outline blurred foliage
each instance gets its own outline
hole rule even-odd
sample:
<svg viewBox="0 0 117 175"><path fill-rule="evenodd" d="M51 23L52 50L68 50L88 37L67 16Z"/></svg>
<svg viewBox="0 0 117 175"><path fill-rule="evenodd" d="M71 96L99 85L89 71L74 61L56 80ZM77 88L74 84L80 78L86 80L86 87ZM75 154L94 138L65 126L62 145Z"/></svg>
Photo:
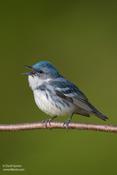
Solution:
<svg viewBox="0 0 117 175"><path fill-rule="evenodd" d="M1 82L0 91L0 101L1 105L0 116L0 123L14 123L38 121L48 117L48 116L39 110L36 106L34 102L32 93L28 86L27 78L20 74L26 70L23 65L28 64L30 65L40 60L49 60L69 79L78 85L89 98L91 102L95 105L104 113L108 115L110 119L106 123L93 116L89 118L78 116L74 116L74 121L87 123L110 124L117 124L117 118L116 108L117 100L117 95L116 91L117 87L117 36L117 5L116 1L64 1L40 0L38 1L2 1L0 7L0 68L1 72L0 77ZM116 165L117 159L116 150L117 144L116 135L108 133L96 133L84 131L60 130L40 130L35 131L8 133L4 132L0 133L0 174L7 174L2 169L2 164L21 164L26 170L19 173L25 175L29 174L58 175L62 174L73 175L79 174L80 175L88 174L93 175L104 174L108 175L117 173ZM65 116L57 119L60 120L65 120ZM20 172L13 172L14 175Z"/></svg>

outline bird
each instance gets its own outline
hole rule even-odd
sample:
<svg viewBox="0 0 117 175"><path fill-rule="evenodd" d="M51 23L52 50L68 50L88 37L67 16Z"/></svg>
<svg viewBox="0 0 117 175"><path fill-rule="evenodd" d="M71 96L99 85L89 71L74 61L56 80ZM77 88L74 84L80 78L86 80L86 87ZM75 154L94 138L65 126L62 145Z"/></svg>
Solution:
<svg viewBox="0 0 117 175"><path fill-rule="evenodd" d="M30 69L30 72L25 72L25 73L28 77L28 79L29 85L33 92L35 102L39 109L48 115L52 117L47 120L43 120L49 123L58 116L62 116L67 115L68 117L66 121L64 123L67 127L71 121L74 114L77 114L83 116L89 117L92 115L94 115L99 118L105 121L109 118L101 112L94 106L90 103L86 95L73 83L67 79L61 74L59 72L56 68L51 62L45 61L39 61L31 66L25 65L26 68Z"/></svg>

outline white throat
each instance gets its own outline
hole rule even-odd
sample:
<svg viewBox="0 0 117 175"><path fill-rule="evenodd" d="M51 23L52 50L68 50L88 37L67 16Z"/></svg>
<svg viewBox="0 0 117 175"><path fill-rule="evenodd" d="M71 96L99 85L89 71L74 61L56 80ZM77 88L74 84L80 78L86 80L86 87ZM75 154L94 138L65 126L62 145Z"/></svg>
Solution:
<svg viewBox="0 0 117 175"><path fill-rule="evenodd" d="M32 90L34 90L39 86L43 84L45 82L47 82L52 79L49 78L44 80L45 79L41 79L37 76L33 76L29 75L28 78L29 86L30 86Z"/></svg>

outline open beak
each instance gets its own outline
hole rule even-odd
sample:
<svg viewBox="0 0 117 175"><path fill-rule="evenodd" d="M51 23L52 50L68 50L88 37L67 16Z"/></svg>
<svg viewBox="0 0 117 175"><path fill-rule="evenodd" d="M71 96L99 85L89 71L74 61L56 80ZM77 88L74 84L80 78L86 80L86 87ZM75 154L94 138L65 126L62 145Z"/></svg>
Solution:
<svg viewBox="0 0 117 175"><path fill-rule="evenodd" d="M32 70L31 72L27 72L21 74L25 75L32 75L33 73L33 69L32 66L24 65L24 67L25 67Z"/></svg>
<svg viewBox="0 0 117 175"><path fill-rule="evenodd" d="M30 69L33 69L32 66L26 65L23 66Z"/></svg>

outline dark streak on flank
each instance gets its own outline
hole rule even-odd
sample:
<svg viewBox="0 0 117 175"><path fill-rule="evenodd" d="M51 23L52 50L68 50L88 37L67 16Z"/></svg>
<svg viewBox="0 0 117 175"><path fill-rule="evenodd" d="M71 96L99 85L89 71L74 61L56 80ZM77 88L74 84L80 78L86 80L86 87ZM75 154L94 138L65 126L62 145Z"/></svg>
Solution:
<svg viewBox="0 0 117 175"><path fill-rule="evenodd" d="M49 99L49 97L46 91L45 92L47 100Z"/></svg>

